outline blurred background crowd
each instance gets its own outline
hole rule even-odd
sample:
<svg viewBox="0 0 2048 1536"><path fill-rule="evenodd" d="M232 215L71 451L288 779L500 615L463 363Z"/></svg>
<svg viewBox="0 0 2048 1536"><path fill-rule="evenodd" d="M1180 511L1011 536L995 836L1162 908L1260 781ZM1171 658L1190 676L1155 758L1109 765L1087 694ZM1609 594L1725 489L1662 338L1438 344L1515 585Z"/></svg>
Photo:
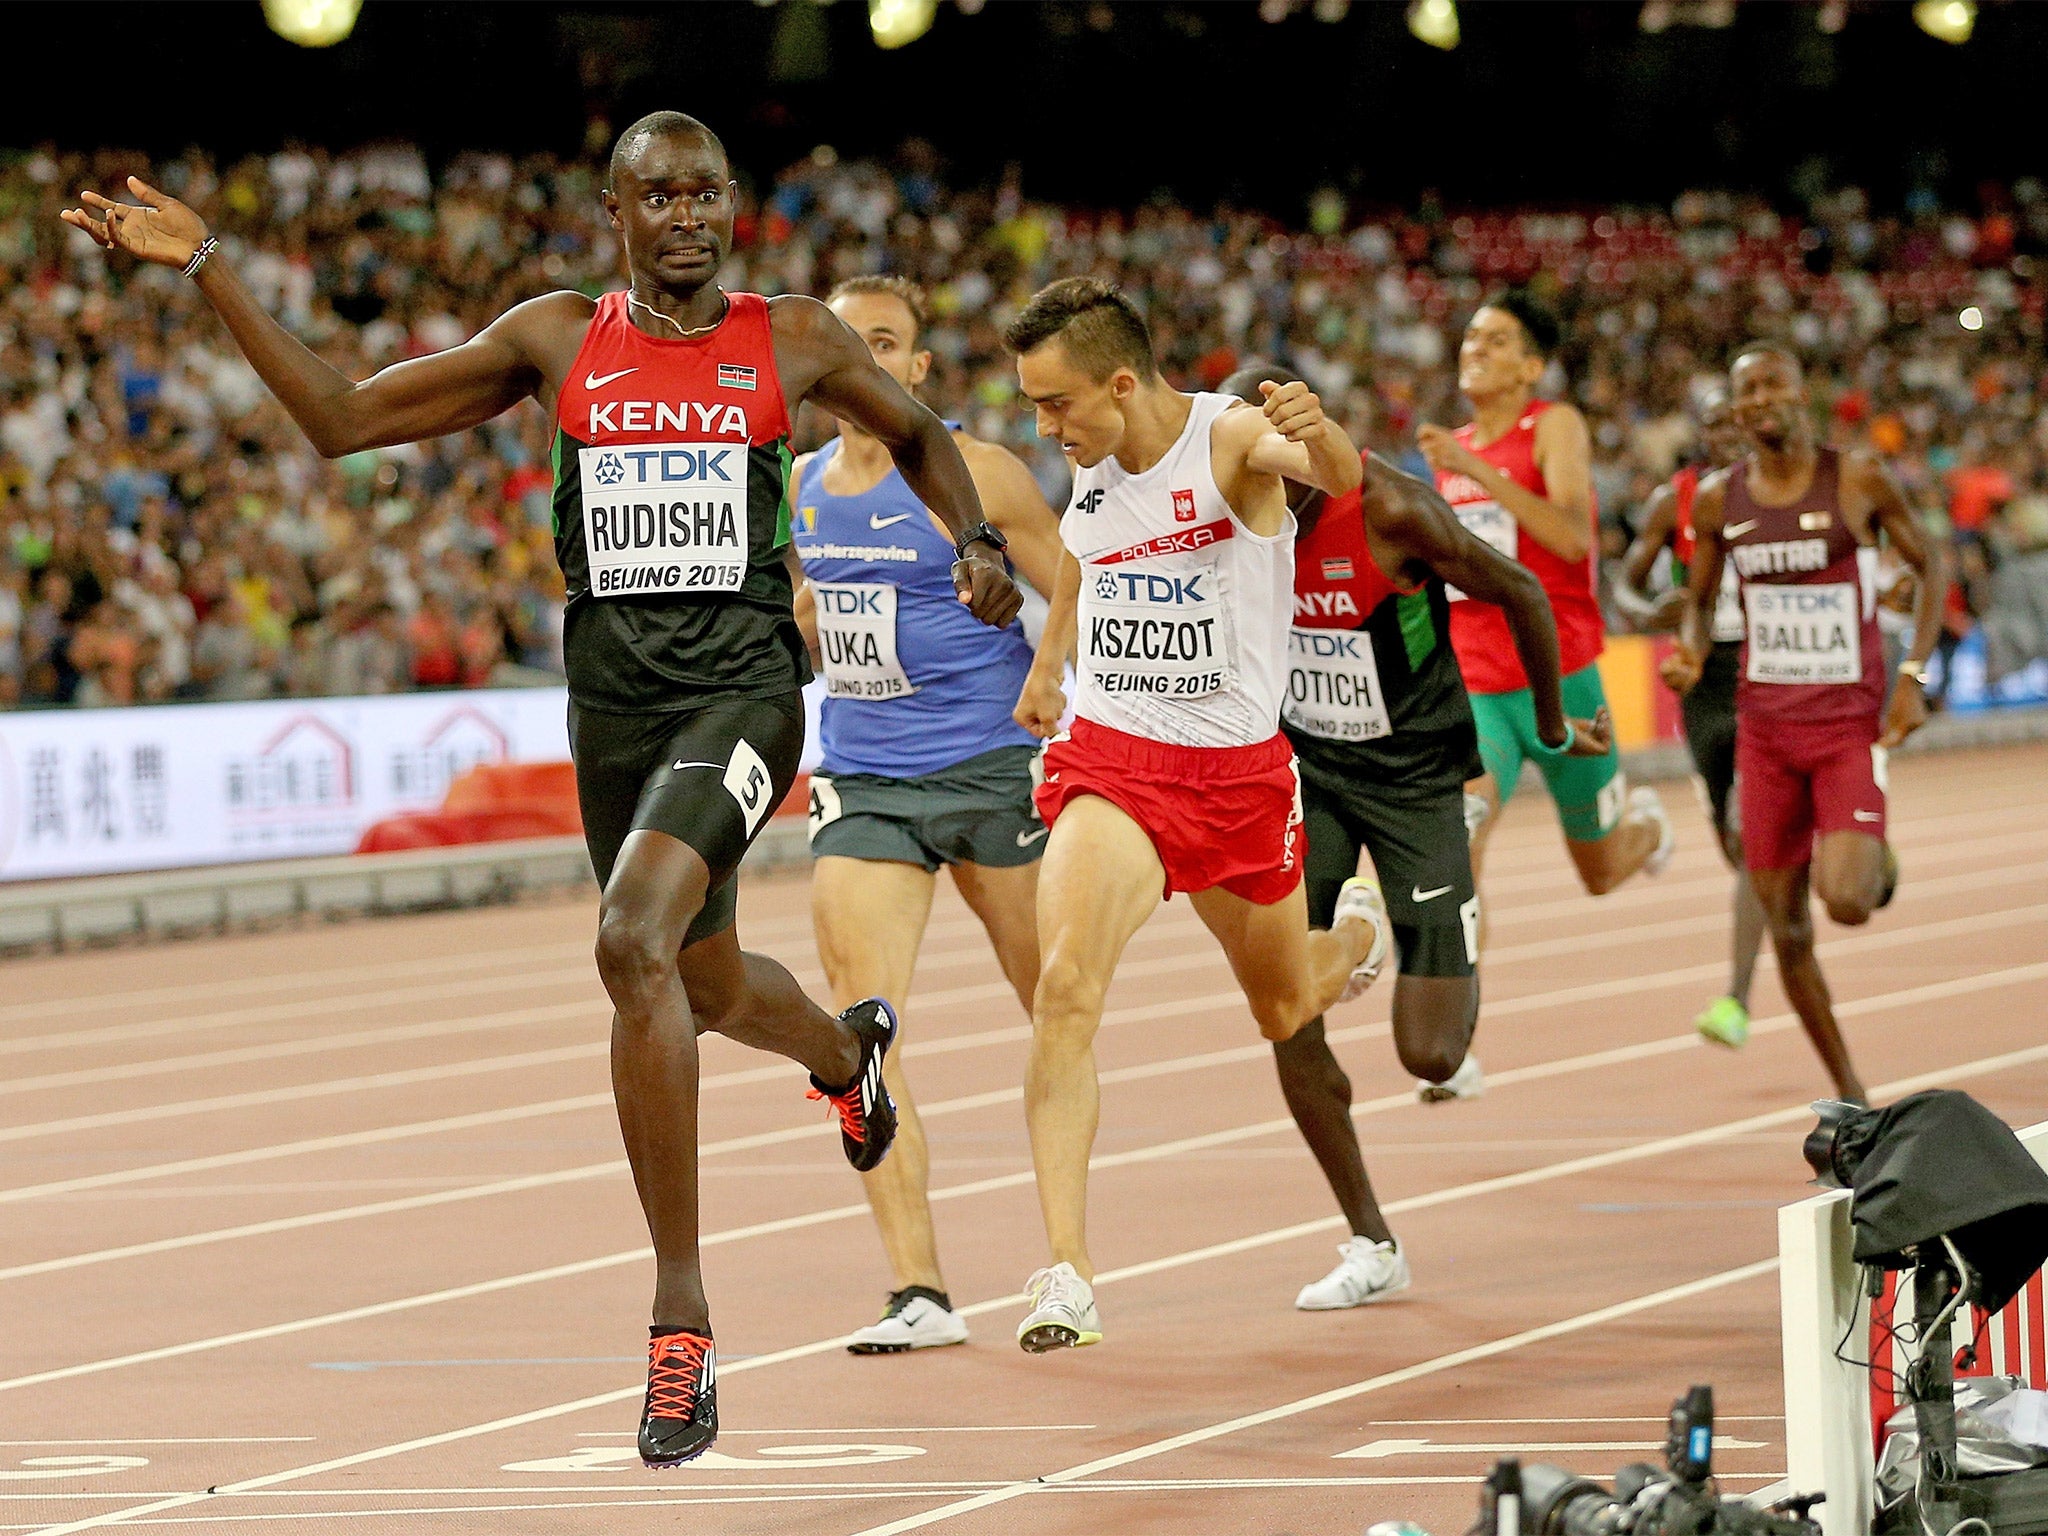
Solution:
<svg viewBox="0 0 2048 1536"><path fill-rule="evenodd" d="M549 423L530 405L463 437L321 461L271 401L188 283L172 272L109 259L55 217L83 185L112 191L136 171L203 210L247 282L297 335L349 376L458 343L517 301L560 286L596 293L619 285L618 250L598 211L596 161L472 154L434 166L409 146L337 154L296 146L233 164L35 151L0 170L0 708L359 693L558 679L563 591L551 554ZM824 148L747 194L726 287L821 293L855 272L907 272L933 295L931 405L1027 456L1057 507L1065 498L1065 465L1034 442L997 337L1010 309L1048 278L1087 270L1117 279L1149 313L1169 377L1185 387L1209 387L1249 358L1280 360L1307 375L1360 440L1416 471L1415 426L1463 419L1454 371L1460 327L1487 293L1526 282L1566 318L1567 342L1545 390L1574 400L1592 422L1605 558L1618 559L1642 502L1692 449L1689 407L1747 338L1780 337L1806 358L1825 437L1881 453L1958 559L1950 638L1979 627L1994 676L2048 652L2048 362L2043 349L2048 193L2038 182L1984 187L1971 207L1877 207L1852 187L1814 195L1795 217L1758 198L1687 192L1670 206L1464 211L1426 197L1404 212L1354 207L1334 188L1317 193L1291 224L1235 207L1053 207L1012 172L974 189L953 185L933 148L913 141L888 162L842 160ZM806 419L807 447L831 427Z"/></svg>

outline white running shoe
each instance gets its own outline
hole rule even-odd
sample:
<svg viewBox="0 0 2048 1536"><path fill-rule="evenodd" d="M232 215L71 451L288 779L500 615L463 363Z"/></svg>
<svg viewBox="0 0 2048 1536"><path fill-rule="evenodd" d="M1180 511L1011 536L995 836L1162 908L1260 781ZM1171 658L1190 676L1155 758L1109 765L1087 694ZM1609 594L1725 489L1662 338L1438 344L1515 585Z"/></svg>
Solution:
<svg viewBox="0 0 2048 1536"><path fill-rule="evenodd" d="M1381 889L1376 881L1368 877L1354 876L1343 883L1333 914L1331 927L1348 918L1360 919L1371 927L1374 937L1369 953L1352 971L1337 1001L1348 1002L1363 994L1376 979L1388 953L1390 926Z"/></svg>
<svg viewBox="0 0 2048 1536"><path fill-rule="evenodd" d="M969 1333L964 1319L923 1286L894 1291L880 1320L853 1333L847 1347L850 1353L862 1355L894 1353L964 1343Z"/></svg>
<svg viewBox="0 0 2048 1536"><path fill-rule="evenodd" d="M1628 809L1647 814L1659 829L1659 842L1642 866L1643 872L1651 876L1660 875L1670 863L1675 851L1675 829L1655 789L1647 785L1640 785L1630 790L1627 801Z"/></svg>
<svg viewBox="0 0 2048 1536"><path fill-rule="evenodd" d="M1033 1308L1017 1327L1018 1344L1027 1352L1037 1353L1096 1344L1103 1337L1090 1283L1081 1278L1070 1263L1063 1262L1035 1272L1024 1285Z"/></svg>
<svg viewBox="0 0 2048 1536"><path fill-rule="evenodd" d="M1419 1102L1426 1104L1479 1098L1486 1088L1483 1073L1475 1057L1468 1052L1455 1073L1443 1082L1437 1084L1419 1078L1416 1083L1416 1095Z"/></svg>
<svg viewBox="0 0 2048 1536"><path fill-rule="evenodd" d="M1362 1236L1354 1236L1339 1246L1340 1262L1327 1276L1300 1289L1295 1305L1299 1310L1314 1311L1347 1309L1383 1300L1406 1290L1411 1284L1410 1268L1397 1240L1376 1243Z"/></svg>
<svg viewBox="0 0 2048 1536"><path fill-rule="evenodd" d="M1485 824L1490 815L1489 802L1482 796L1465 791L1462 801L1463 815L1469 842Z"/></svg>

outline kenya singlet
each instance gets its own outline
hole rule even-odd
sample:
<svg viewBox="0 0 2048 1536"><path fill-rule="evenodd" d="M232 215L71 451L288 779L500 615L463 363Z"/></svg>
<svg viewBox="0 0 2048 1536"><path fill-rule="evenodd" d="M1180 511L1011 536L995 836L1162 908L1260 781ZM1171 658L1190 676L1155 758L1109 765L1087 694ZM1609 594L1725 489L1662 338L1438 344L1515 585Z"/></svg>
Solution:
<svg viewBox="0 0 2048 1536"><path fill-rule="evenodd" d="M1282 720L1308 777L1325 776L1338 785L1363 779L1382 789L1430 792L1459 786L1481 773L1472 712L1449 638L1450 612L1443 582L1433 578L1416 589L1403 589L1382 572L1369 551L1359 489L1327 502L1319 517L1296 541L1291 667Z"/></svg>
<svg viewBox="0 0 2048 1536"><path fill-rule="evenodd" d="M1695 464L1679 468L1669 482L1674 496L1673 552L1675 585L1683 589L1696 554L1696 534L1692 518L1692 510L1701 477L1701 468ZM1711 623L1711 640L1716 645L1738 643L1743 639L1744 626L1738 578L1732 561L1725 564Z"/></svg>
<svg viewBox="0 0 2048 1536"><path fill-rule="evenodd" d="M1183 431L1161 460L1143 473L1131 475L1112 457L1075 473L1072 501L1060 524L1063 543L1079 562L1076 715L1127 734L1184 747L1239 747L1268 741L1278 734L1280 706L1286 689L1288 629L1293 579L1293 521L1272 537L1255 536L1232 512L1213 478L1210 435L1215 420L1238 403L1232 396L1196 393Z"/></svg>
<svg viewBox="0 0 2048 1536"><path fill-rule="evenodd" d="M788 541L789 420L775 367L767 301L757 294L729 293L725 320L700 338L649 336L629 323L625 293L602 296L556 407L554 533L567 593L564 646L570 696L584 707L618 711L675 710L719 698L777 696L798 688L810 677L804 647L791 615L792 583L779 551Z"/></svg>
<svg viewBox="0 0 2048 1536"><path fill-rule="evenodd" d="M1537 575L1551 603L1558 639L1561 675L1569 676L1596 662L1604 646L1604 626L1594 589L1594 550L1577 562L1565 561L1523 533L1513 515L1473 478L1454 471L1438 471L1436 486L1467 530L1509 558L1517 560ZM1452 588L1451 633L1466 684L1472 693L1508 693L1530 687L1503 611L1492 604L1469 602ZM1535 458L1535 428L1552 403L1534 400L1512 428L1484 447L1473 443L1474 424L1458 428L1456 438L1478 456L1539 496L1547 496L1547 485Z"/></svg>
<svg viewBox="0 0 2048 1536"><path fill-rule="evenodd" d="M827 688L821 724L825 771L905 778L930 774L1001 747L1037 744L1010 716L1033 657L1018 621L998 630L980 623L958 599L951 575L955 546L894 467L867 493L842 497L825 490L824 474L841 446L836 439L809 459L798 487L794 545L812 585Z"/></svg>
<svg viewBox="0 0 2048 1536"><path fill-rule="evenodd" d="M1807 490L1789 506L1766 506L1752 499L1748 489L1750 464L1745 460L1730 471L1724 500L1723 537L1742 586L1747 626L1737 706L1744 717L1802 724L1871 724L1882 708L1887 682L1876 610L1876 548L1859 544L1841 512L1839 452L1820 447Z"/></svg>

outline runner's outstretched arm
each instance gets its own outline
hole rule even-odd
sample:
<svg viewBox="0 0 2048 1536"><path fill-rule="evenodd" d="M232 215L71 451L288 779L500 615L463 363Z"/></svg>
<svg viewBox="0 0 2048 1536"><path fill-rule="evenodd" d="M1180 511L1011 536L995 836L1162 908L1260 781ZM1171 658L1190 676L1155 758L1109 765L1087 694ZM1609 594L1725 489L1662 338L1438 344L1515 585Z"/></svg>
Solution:
<svg viewBox="0 0 2048 1536"><path fill-rule="evenodd" d="M1062 552L1058 517L1048 505L1026 465L1006 447L969 438L960 443L988 520L1008 539L1008 559L1042 597L1050 598L1056 584Z"/></svg>
<svg viewBox="0 0 2048 1536"><path fill-rule="evenodd" d="M1622 579L1614 588L1615 605L1641 629L1650 632L1676 631L1683 621L1687 590L1683 584L1656 595L1650 591L1649 579L1658 555L1671 540L1676 521L1677 496L1670 483L1658 486L1647 503L1643 525L1632 542L1623 561Z"/></svg>
<svg viewBox="0 0 2048 1536"><path fill-rule="evenodd" d="M592 303L578 293L544 295L514 308L472 339L446 351L392 365L358 384L315 355L266 312L236 275L224 254L215 251L194 279L251 365L318 450L330 459L364 448L429 439L481 424L543 388L544 380L531 339L535 320L567 306L587 321ZM140 205L118 204L90 190L81 194L82 207L63 211L62 220L88 234L104 248L120 249L153 264L183 269L208 238L207 226L193 209L132 176L127 183Z"/></svg>
<svg viewBox="0 0 2048 1536"><path fill-rule="evenodd" d="M1049 610L1041 639L1013 716L1019 725L1043 739L1056 735L1066 702L1062 682L1067 659L1072 655L1077 635L1078 594L1081 578L1080 562L1069 552L1062 549L1058 570L1049 599Z"/></svg>
<svg viewBox="0 0 2048 1536"><path fill-rule="evenodd" d="M1442 497L1431 487L1374 456L1365 468L1366 523L1376 562L1384 545L1388 559L1383 570L1420 565L1461 590L1470 599L1490 603L1502 609L1530 684L1540 740L1552 747L1564 746L1569 735L1572 755L1605 755L1611 730L1606 719L1567 721L1561 697L1561 669L1553 614L1539 579L1526 567L1505 557L1463 527Z"/></svg>
<svg viewBox="0 0 2048 1536"><path fill-rule="evenodd" d="M1726 471L1717 471L1702 480L1693 502L1692 515L1696 551L1688 572L1688 601L1681 619L1676 647L1659 668L1664 681L1680 694L1687 693L1697 683L1711 649L1710 625L1726 559L1726 546L1722 535Z"/></svg>
<svg viewBox="0 0 2048 1536"><path fill-rule="evenodd" d="M1939 637L1949 581L1945 551L1927 539L1895 479L1879 462L1860 453L1846 456L1845 471L1852 487L1868 495L1873 529L1886 535L1917 578L1913 642L1904 663L1915 667L1928 661ZM1888 748L1896 746L1927 721L1928 709L1923 687L1916 675L1902 672L1890 694L1879 744Z"/></svg>
<svg viewBox="0 0 2048 1536"><path fill-rule="evenodd" d="M1258 412L1231 411L1218 423L1226 431L1245 433L1245 467L1252 472L1277 475L1334 495L1342 495L1361 484L1361 455L1341 426L1323 412L1319 399L1302 381L1277 384L1267 381L1259 385L1265 401Z"/></svg>
<svg viewBox="0 0 2048 1536"><path fill-rule="evenodd" d="M1538 543L1562 560L1575 563L1588 557L1592 544L1593 496L1590 469L1590 435L1583 417L1576 408L1560 402L1543 414L1535 429L1535 460L1547 486L1548 496L1535 493L1479 456L1445 428L1428 423L1418 430L1418 444L1432 468L1453 470L1477 481Z"/></svg>
<svg viewBox="0 0 2048 1536"><path fill-rule="evenodd" d="M883 442L909 487L956 539L985 520L980 498L959 447L941 419L915 399L876 362L863 339L819 301L800 295L782 295L769 302L777 339L818 369L808 388L798 393L839 419L850 422ZM1014 618L1022 602L995 550L976 550L954 564L955 588L978 620L998 628Z"/></svg>

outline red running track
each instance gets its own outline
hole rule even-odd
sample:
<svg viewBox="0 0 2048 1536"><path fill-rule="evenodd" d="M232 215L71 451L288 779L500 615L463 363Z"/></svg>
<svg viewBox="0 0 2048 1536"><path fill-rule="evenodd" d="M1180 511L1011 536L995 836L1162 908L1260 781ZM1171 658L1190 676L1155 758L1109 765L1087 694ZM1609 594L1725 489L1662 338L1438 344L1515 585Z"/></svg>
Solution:
<svg viewBox="0 0 2048 1536"><path fill-rule="evenodd" d="M603 998L589 960L593 903L539 905L10 962L0 977L0 1529L59 1532L110 1527L227 1532L949 1532L1347 1532L1399 1515L1446 1535L1470 1524L1477 1478L1500 1448L1600 1475L1652 1453L1667 1402L1695 1379L1716 1385L1728 1486L1749 1488L1783 1473L1773 1209L1807 1193L1797 1145L1825 1083L1764 966L1755 1040L1738 1056L1696 1044L1687 1021L1723 981L1728 879L1682 789L1679 856L1667 874L1596 902L1578 893L1541 795L1520 796L1494 839L1482 1101L1418 1107L1386 1041L1387 986L1333 1017L1371 1167L1417 1274L1407 1298L1350 1313L1298 1314L1290 1303L1343 1235L1226 969L1179 901L1134 942L1099 1045L1105 1094L1092 1213L1106 1344L1035 1358L1010 1343L1021 1283L1042 1252L1018 1097L1028 1030L964 907L942 897L905 1018L911 1071L931 1136L941 1249L976 1332L963 1349L857 1360L841 1342L874 1314L888 1279L857 1186L797 1069L714 1038L704 1050L705 1225L727 1430L713 1458L669 1475L643 1472L632 1454L651 1267L609 1104ZM1862 932L1825 931L1823 956L1864 1075L1886 1095L1940 1083L1968 1087L2015 1124L2048 1118L2048 749L1909 758L1895 765L1895 833L1907 876L1897 902ZM741 932L819 987L801 878L750 881Z"/></svg>

